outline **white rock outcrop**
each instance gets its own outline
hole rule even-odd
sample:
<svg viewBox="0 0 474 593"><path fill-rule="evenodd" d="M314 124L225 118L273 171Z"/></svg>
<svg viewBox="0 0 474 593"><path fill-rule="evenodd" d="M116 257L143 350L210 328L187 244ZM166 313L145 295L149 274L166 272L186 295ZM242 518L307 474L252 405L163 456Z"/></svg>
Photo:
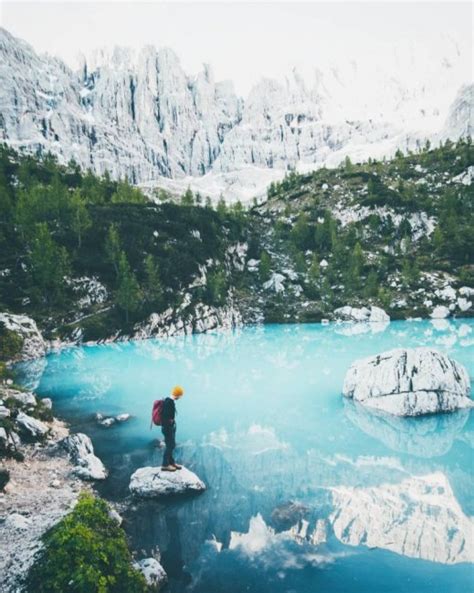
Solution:
<svg viewBox="0 0 474 593"><path fill-rule="evenodd" d="M167 582L167 576L165 570L155 558L151 557L133 563L134 568L142 573L149 587L152 587L156 591L161 589Z"/></svg>
<svg viewBox="0 0 474 593"><path fill-rule="evenodd" d="M463 312L465 312L469 310L472 306L472 301L469 300L463 297L459 297L457 300L457 305L459 309Z"/></svg>
<svg viewBox="0 0 474 593"><path fill-rule="evenodd" d="M279 273L273 273L271 277L268 281L264 283L263 287L267 290L272 290L277 293L285 292L284 280L285 282L285 276Z"/></svg>
<svg viewBox="0 0 474 593"><path fill-rule="evenodd" d="M19 335L23 341L22 348L18 356L15 357L14 361L30 360L44 356L47 351L47 345L38 329L35 321L26 315L18 315L7 313L0 313L0 322L4 325L6 329Z"/></svg>
<svg viewBox="0 0 474 593"><path fill-rule="evenodd" d="M147 320L136 325L134 329L132 339L146 339L154 337L168 337L198 333L203 333L219 329L233 329L242 325L242 317L240 312L231 305L222 307L214 307L198 302L195 306L189 305L176 309L169 308L162 313L152 313Z"/></svg>
<svg viewBox="0 0 474 593"><path fill-rule="evenodd" d="M74 278L68 281L68 284L72 289L76 296L80 297L77 303L79 308L90 307L91 305L104 303L108 297L108 293L106 287L95 277L90 277L84 276L79 278Z"/></svg>
<svg viewBox="0 0 474 593"><path fill-rule="evenodd" d="M181 494L189 492L203 492L206 488L204 482L194 473L184 467L174 472L163 471L160 467L144 467L135 471L131 478L129 488L132 494L141 497L152 497Z"/></svg>
<svg viewBox="0 0 474 593"><path fill-rule="evenodd" d="M49 427L45 424L39 420L28 415L23 412L19 412L15 421L21 432L29 437L34 438L42 438L48 433Z"/></svg>
<svg viewBox="0 0 474 593"><path fill-rule="evenodd" d="M443 319L447 318L450 314L450 309L447 307L443 305L437 305L433 310L429 316L433 319Z"/></svg>
<svg viewBox="0 0 474 593"><path fill-rule="evenodd" d="M5 396L8 399L13 399L17 402L25 406L36 407L37 403L36 398L34 394L30 392L26 392L18 391L13 389L9 389Z"/></svg>
<svg viewBox="0 0 474 593"><path fill-rule="evenodd" d="M369 308L365 307L358 308L358 307L345 306L339 308L334 311L334 316L337 321L357 322L386 323L390 321L390 317L384 310L379 307L373 306Z"/></svg>
<svg viewBox="0 0 474 593"><path fill-rule="evenodd" d="M67 450L74 465L74 473L83 480L104 480L107 476L107 471L100 459L95 455L91 439L86 435L82 433L78 433L69 436L62 440L61 445Z"/></svg>
<svg viewBox="0 0 474 593"><path fill-rule="evenodd" d="M370 408L387 412L399 416L413 416L441 412L447 412L472 406L473 402L470 397L470 382L468 373L463 366L442 353L425 347L410 349L396 349L363 359L355 361L349 369L344 380L343 395Z"/></svg>

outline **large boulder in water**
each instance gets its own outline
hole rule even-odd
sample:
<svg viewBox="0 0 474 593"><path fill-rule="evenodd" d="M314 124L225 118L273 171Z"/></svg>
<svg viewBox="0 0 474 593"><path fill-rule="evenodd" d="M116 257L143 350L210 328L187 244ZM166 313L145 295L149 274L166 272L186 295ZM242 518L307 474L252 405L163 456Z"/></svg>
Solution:
<svg viewBox="0 0 474 593"><path fill-rule="evenodd" d="M410 349L396 349L363 359L354 362L346 374L342 394L368 407L400 416L413 416L441 412L448 412L473 406L473 402L470 397L470 383L468 373L462 365L437 351L426 347Z"/></svg>
<svg viewBox="0 0 474 593"><path fill-rule="evenodd" d="M134 472L131 478L129 488L132 494L137 496L146 498L170 495L184 494L190 492L200 492L206 489L205 484L200 480L196 474L184 467L174 472L164 471L159 467L143 467Z"/></svg>

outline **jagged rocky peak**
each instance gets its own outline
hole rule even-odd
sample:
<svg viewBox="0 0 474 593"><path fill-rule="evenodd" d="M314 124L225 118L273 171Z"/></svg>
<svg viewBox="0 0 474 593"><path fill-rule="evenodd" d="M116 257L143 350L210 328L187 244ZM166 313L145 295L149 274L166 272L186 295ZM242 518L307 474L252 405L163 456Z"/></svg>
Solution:
<svg viewBox="0 0 474 593"><path fill-rule="evenodd" d="M456 90L463 82L461 60L452 44L440 44L439 55L429 57L406 47L390 64L360 64L349 61L336 67L322 62L324 56L315 56L315 71L305 78L296 68L282 81L265 78L256 84L245 101L237 95L231 82L216 82L211 67L206 64L196 76L190 76L183 70L178 57L171 49L147 46L138 51L119 47L96 51L73 72L59 59L36 54L33 48L2 29L0 33L0 138L20 149L53 152L63 163L73 159L82 166L101 174L107 171L114 177L127 177L131 182L149 187L164 186L183 192L188 186L217 198L223 191L229 199L238 197L247 200L264 193L269 181L282 177L289 166L303 170L322 165L336 165L348 155L355 160L392 155L398 147L414 148L428 137L434 141L448 136L454 140L472 130L472 92L463 91L453 104L447 125L442 129ZM423 72L421 65L433 63L433 73Z"/></svg>
<svg viewBox="0 0 474 593"><path fill-rule="evenodd" d="M474 84L466 84L461 87L458 92L455 99L450 108L446 122L441 135L443 139L448 139L472 136L474 132Z"/></svg>

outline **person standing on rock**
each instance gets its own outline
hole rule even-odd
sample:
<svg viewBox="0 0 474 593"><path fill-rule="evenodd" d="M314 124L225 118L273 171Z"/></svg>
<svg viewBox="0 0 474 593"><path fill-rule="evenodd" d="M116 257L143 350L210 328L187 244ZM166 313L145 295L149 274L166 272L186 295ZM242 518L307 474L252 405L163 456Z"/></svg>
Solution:
<svg viewBox="0 0 474 593"><path fill-rule="evenodd" d="M180 469L183 467L174 461L173 453L176 445L176 423L175 419L176 413L176 401L183 396L184 392L183 388L180 386L175 386L172 390L171 397L167 397L163 402L162 415L162 431L165 441L165 448L163 460L162 470L167 471L175 471Z"/></svg>

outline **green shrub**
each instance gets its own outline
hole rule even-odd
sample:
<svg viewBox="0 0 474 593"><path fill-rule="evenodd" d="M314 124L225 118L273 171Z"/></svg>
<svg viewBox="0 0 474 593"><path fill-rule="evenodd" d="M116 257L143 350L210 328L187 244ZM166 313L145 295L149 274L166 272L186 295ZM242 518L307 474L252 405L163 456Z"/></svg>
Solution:
<svg viewBox="0 0 474 593"><path fill-rule="evenodd" d="M96 341L104 339L113 333L117 326L117 320L107 313L103 314L97 314L82 320L81 319L80 326L83 332L83 337L84 341Z"/></svg>
<svg viewBox="0 0 474 593"><path fill-rule="evenodd" d="M0 321L0 360L7 361L13 359L21 351L23 344L23 338L19 335L12 331L7 329L4 324Z"/></svg>
<svg viewBox="0 0 474 593"><path fill-rule="evenodd" d="M13 379L13 375L5 363L0 361L0 382L9 379Z"/></svg>
<svg viewBox="0 0 474 593"><path fill-rule="evenodd" d="M123 530L109 517L107 503L88 493L82 493L74 510L49 531L43 538L44 548L38 560L32 567L27 580L27 591L38 593L144 593L148 590L144 577L132 567L130 555Z"/></svg>

